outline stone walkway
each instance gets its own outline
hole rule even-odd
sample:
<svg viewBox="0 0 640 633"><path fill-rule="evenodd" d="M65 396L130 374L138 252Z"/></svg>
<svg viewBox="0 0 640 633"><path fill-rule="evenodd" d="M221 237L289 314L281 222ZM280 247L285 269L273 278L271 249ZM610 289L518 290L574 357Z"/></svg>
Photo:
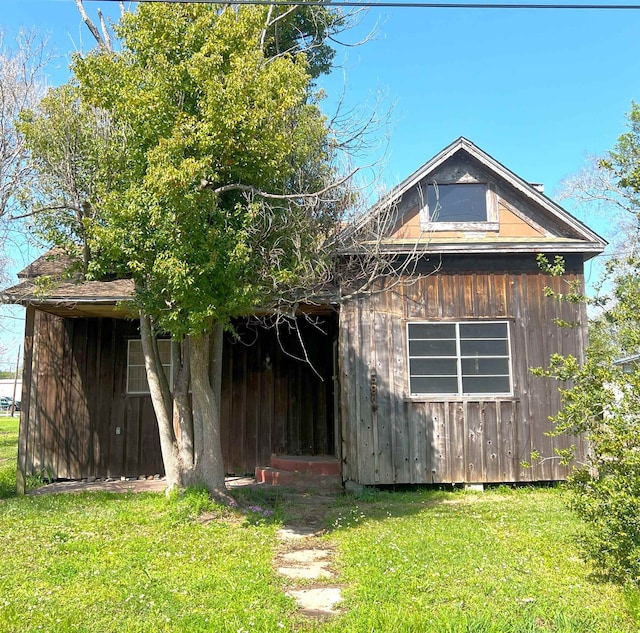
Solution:
<svg viewBox="0 0 640 633"><path fill-rule="evenodd" d="M315 525L287 525L277 532L281 542L281 548L276 560L276 566L278 573L292 581L292 585L285 593L295 599L301 613L309 617L323 618L339 614L338 606L342 599L341 590L337 585L320 583L314 585L313 580L326 581L336 578L332 568L333 552L330 546L319 538L323 531ZM311 503L321 504L330 502L331 498L313 497ZM305 499L297 499L298 503L305 503Z"/></svg>

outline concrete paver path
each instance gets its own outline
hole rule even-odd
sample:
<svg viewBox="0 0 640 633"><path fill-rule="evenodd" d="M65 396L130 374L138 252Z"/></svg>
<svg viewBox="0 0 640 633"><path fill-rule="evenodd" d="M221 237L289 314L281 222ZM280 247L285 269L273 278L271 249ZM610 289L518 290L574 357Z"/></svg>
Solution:
<svg viewBox="0 0 640 633"><path fill-rule="evenodd" d="M330 586L322 584L316 587L309 586L309 580L325 580L334 578L334 574L330 567L332 562L332 550L318 540L322 532L313 527L289 525L279 530L278 534L282 542L284 551L280 553L276 564L278 573L294 581L299 580L303 582L303 586L292 587L285 593L295 599L301 614L311 617L326 617L338 614L339 605L342 600L341 587L334 585Z"/></svg>

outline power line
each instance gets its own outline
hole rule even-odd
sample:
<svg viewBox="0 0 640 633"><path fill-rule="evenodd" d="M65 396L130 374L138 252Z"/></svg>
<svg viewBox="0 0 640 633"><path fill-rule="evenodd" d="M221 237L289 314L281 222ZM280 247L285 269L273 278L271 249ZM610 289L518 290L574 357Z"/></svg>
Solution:
<svg viewBox="0 0 640 633"><path fill-rule="evenodd" d="M359 1L351 0L236 0L226 4L239 5L265 5L282 6L305 5L332 7L407 8L456 9L472 9L495 10L500 9L515 10L520 9L537 10L640 10L640 5L634 4L534 4L530 3L516 4L497 3L435 2L411 2L383 0L379 2L368 0ZM184 4L194 3L217 4L209 0L137 0L141 2ZM88 2L118 2L121 0L84 0Z"/></svg>

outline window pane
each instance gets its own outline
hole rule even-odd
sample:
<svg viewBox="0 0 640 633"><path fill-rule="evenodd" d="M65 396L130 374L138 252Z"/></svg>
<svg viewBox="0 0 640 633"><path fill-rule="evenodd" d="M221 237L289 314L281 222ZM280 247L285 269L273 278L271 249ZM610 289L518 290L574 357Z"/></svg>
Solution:
<svg viewBox="0 0 640 633"><path fill-rule="evenodd" d="M503 393L510 393L509 376L467 376L463 378L463 393L482 393L486 394Z"/></svg>
<svg viewBox="0 0 640 633"><path fill-rule="evenodd" d="M507 322L447 322L443 323L407 323L409 339L409 371L410 393L415 395L511 394L510 366L509 327Z"/></svg>
<svg viewBox="0 0 640 633"><path fill-rule="evenodd" d="M457 363L456 359L410 359L410 372L411 376L457 376Z"/></svg>
<svg viewBox="0 0 640 633"><path fill-rule="evenodd" d="M471 376L475 375L479 376L496 375L509 375L509 363L507 358L466 358L462 360L462 370L463 376Z"/></svg>
<svg viewBox="0 0 640 633"><path fill-rule="evenodd" d="M410 323L408 331L410 339L455 339L456 336L455 323Z"/></svg>
<svg viewBox="0 0 640 633"><path fill-rule="evenodd" d="M487 222L486 197L486 184L444 184L439 186L428 185L428 199L429 221L434 222Z"/></svg>
<svg viewBox="0 0 640 633"><path fill-rule="evenodd" d="M147 380L141 341L137 340L130 340L128 344L127 373L127 393L149 393L149 389ZM169 382L171 381L171 343L169 339L160 339L158 342L158 348L163 369L166 377Z"/></svg>
<svg viewBox="0 0 640 633"><path fill-rule="evenodd" d="M159 339L158 342L158 348L161 361L163 365L171 365L171 343L170 339Z"/></svg>
<svg viewBox="0 0 640 633"><path fill-rule="evenodd" d="M146 371L144 366L136 366L128 368L128 391L132 393L137 393L141 392L145 393L149 391L146 375Z"/></svg>
<svg viewBox="0 0 640 633"><path fill-rule="evenodd" d="M446 393L455 394L458 390L457 379L454 377L412 377L410 382L411 393L416 394L437 394Z"/></svg>
<svg viewBox="0 0 640 633"><path fill-rule="evenodd" d="M144 357L142 349L141 341L137 340L133 340L129 342L128 353L129 351L128 362L129 365L139 365L144 366Z"/></svg>
<svg viewBox="0 0 640 633"><path fill-rule="evenodd" d="M409 356L456 356L456 340L409 340Z"/></svg>
<svg viewBox="0 0 640 633"><path fill-rule="evenodd" d="M460 337L463 339L472 339L507 338L507 323L460 323Z"/></svg>
<svg viewBox="0 0 640 633"><path fill-rule="evenodd" d="M508 351L507 340L490 340L472 339L470 340L461 340L460 344L461 354L463 356L508 356Z"/></svg>

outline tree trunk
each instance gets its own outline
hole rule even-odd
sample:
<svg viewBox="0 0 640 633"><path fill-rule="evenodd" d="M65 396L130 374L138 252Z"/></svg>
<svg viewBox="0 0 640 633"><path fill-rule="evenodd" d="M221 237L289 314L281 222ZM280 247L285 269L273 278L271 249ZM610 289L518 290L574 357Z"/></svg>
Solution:
<svg viewBox="0 0 640 633"><path fill-rule="evenodd" d="M183 487L182 469L180 464L177 441L174 433L171 402L172 400L170 391L157 351L157 344L153 332L150 317L140 310L140 326L141 340L149 389L153 406L157 420L162 454L167 484L167 495L175 488Z"/></svg>
<svg viewBox="0 0 640 633"><path fill-rule="evenodd" d="M180 342L172 341L172 351L173 365L176 370L174 378L173 407L173 426L177 441L180 466L182 470L182 485L188 486L194 483L194 474L195 464L193 419L189 392L190 376L189 345L187 339Z"/></svg>
<svg viewBox="0 0 640 633"><path fill-rule="evenodd" d="M213 323L210 332L188 336L191 376L196 473L196 477L215 496L225 496L225 473L221 449L220 410L222 366L223 330L221 323Z"/></svg>

